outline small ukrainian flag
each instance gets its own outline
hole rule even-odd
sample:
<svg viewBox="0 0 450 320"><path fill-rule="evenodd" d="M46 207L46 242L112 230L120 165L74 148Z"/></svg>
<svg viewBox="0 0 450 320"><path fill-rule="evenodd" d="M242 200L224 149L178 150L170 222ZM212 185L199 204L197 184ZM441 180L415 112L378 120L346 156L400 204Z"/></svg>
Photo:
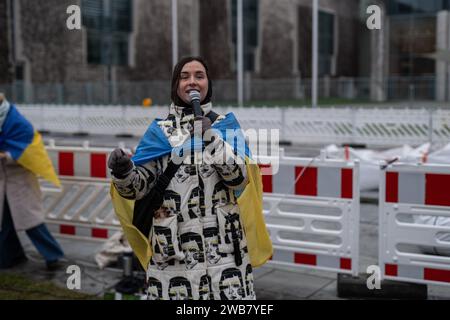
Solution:
<svg viewBox="0 0 450 320"><path fill-rule="evenodd" d="M52 163L44 146L41 135L34 129L32 125L24 116L20 114L16 107L7 101L1 93L0 96L0 151L5 152L9 152L12 158L20 165L58 187L62 186L55 171Z"/></svg>

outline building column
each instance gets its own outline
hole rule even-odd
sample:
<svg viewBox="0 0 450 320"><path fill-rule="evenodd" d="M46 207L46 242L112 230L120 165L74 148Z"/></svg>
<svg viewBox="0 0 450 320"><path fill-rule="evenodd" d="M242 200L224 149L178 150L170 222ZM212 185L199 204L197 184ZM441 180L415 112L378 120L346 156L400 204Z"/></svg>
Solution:
<svg viewBox="0 0 450 320"><path fill-rule="evenodd" d="M386 90L387 86L385 82L387 77L389 60L388 55L389 50L388 49L389 29L388 20L386 17L385 6L381 3L377 3L381 8L381 29L370 30L371 44L371 61L370 84L370 96L371 100L380 102L386 100L387 94Z"/></svg>
<svg viewBox="0 0 450 320"><path fill-rule="evenodd" d="M200 54L200 5L199 0L192 0L191 13L191 54L195 56L201 55Z"/></svg>
<svg viewBox="0 0 450 320"><path fill-rule="evenodd" d="M449 11L441 11L437 13L436 26L436 52L441 51L448 51L449 49L450 36L449 27ZM448 63L444 61L436 60L435 63L435 70L436 83L435 81L436 99L438 101L446 101L448 98L447 90L448 84Z"/></svg>
<svg viewBox="0 0 450 320"><path fill-rule="evenodd" d="M13 58L14 64L14 83L15 87L19 89L20 94L15 98L22 98L24 103L32 103L34 100L34 94L32 80L31 63L28 58L24 55L24 45L22 35L22 30L21 23L22 25L21 14L21 1L11 1L12 8L11 9L11 14L13 19L12 26L13 32L13 36L12 40L14 44ZM23 69L23 78L17 81L16 73L16 69L19 64L21 64Z"/></svg>

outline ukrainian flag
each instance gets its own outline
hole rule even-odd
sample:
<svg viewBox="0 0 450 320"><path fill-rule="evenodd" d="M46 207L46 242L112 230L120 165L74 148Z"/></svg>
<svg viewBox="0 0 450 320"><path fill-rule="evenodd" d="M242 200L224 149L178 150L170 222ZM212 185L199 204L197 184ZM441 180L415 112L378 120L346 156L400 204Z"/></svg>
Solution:
<svg viewBox="0 0 450 320"><path fill-rule="evenodd" d="M7 113L1 128L0 137L0 151L9 152L14 160L19 164L25 168L48 181L58 187L62 186L56 174L52 163L45 149L40 133L35 131L32 125L17 109L14 105L10 105L4 100L2 107L3 111Z"/></svg>
<svg viewBox="0 0 450 320"><path fill-rule="evenodd" d="M248 178L248 183L243 189L236 192L243 225L246 236L250 260L253 267L262 266L273 254L272 244L265 223L263 215L262 188L262 181L259 167L251 158L251 154L238 122L232 113L228 113L225 118L211 127L219 132L226 142L233 146L234 150L241 158L245 160ZM115 187L111 184L110 192L114 208L129 243L144 269L146 269L152 255L151 247L148 238L139 231L132 223L134 207L134 201L125 199L120 196ZM149 127L140 142L132 159L135 165L143 164L149 161L155 160L172 152L171 145L157 123L162 119L156 119ZM231 129L237 134L231 135L225 134Z"/></svg>

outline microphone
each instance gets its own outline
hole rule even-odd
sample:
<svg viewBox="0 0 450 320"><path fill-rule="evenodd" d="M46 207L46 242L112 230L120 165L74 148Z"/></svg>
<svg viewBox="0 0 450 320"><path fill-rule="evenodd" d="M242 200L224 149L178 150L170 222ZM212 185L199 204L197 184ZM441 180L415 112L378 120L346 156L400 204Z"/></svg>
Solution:
<svg viewBox="0 0 450 320"><path fill-rule="evenodd" d="M196 90L191 90L189 93L191 105L193 106L193 109L195 118L203 116L202 115L202 113L200 105L200 92Z"/></svg>
<svg viewBox="0 0 450 320"><path fill-rule="evenodd" d="M202 139L202 123L201 119L202 115L202 111L200 105L200 92L196 90L191 90L189 93L191 105L193 106L194 118L194 135L195 139ZM201 164L202 162L202 152L195 152L194 160L194 164Z"/></svg>

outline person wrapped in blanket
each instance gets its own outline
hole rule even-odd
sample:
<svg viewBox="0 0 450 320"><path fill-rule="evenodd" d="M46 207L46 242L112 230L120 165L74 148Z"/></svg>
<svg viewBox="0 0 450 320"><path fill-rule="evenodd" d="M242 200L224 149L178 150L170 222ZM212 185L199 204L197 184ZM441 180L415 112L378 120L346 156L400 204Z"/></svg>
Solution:
<svg viewBox="0 0 450 320"><path fill-rule="evenodd" d="M60 187L60 182L54 170L53 166L43 145L41 136L27 119L21 115L15 106L7 101L4 95L0 93L0 238L0 269L12 268L26 262L27 258L16 231L25 231L27 235L46 262L46 267L50 272L64 267L60 260L64 255L62 248L49 231L44 221L44 213L40 185L37 177L40 176L56 186Z"/></svg>
<svg viewBox="0 0 450 320"><path fill-rule="evenodd" d="M169 154L136 166L140 161L133 161L120 149L114 150L109 159L108 165L111 170L113 183L119 194L124 198L138 200L148 195L155 186L157 178L165 171L171 158L181 156L183 163L178 166L165 190L161 190L163 199L161 207L155 212L150 230L144 231L148 237L153 254L147 269L148 299L178 299L182 300L223 299L231 300L246 299L254 299L252 266L249 259L246 236L241 219L235 191L242 190L248 182L245 161L239 161L239 156L219 134L209 129L227 120L225 116L220 116L213 111L211 102L212 86L207 67L203 59L199 57L187 57L180 60L174 69L172 79L171 104L168 117L157 124L164 134L171 147L180 146ZM200 92L202 116L200 120L202 124L201 129L204 139L201 143L193 142L194 124L194 114L189 94L192 89ZM195 152L203 151L203 162L199 165L194 163ZM205 139L206 132L211 133L209 139ZM140 152L141 142L137 149L136 154Z"/></svg>

